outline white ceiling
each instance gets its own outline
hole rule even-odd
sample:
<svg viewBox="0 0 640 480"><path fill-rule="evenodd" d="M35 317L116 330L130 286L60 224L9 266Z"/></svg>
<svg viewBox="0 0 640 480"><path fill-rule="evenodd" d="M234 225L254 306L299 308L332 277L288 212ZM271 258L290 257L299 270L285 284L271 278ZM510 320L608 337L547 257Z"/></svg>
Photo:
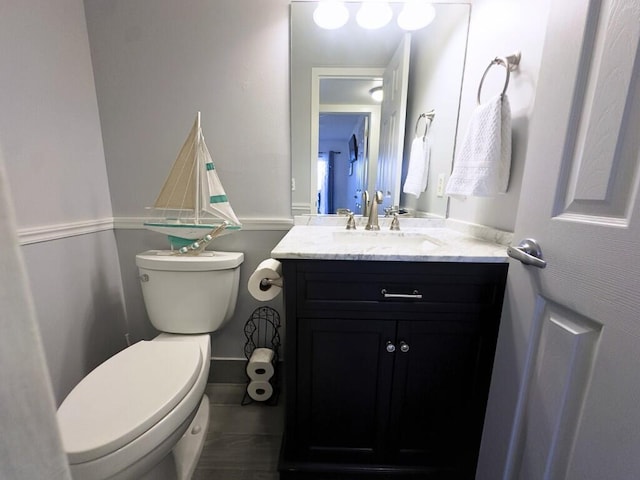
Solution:
<svg viewBox="0 0 640 480"><path fill-rule="evenodd" d="M373 105L378 104L370 97L369 90L374 87L382 85L382 79L361 79L328 78L320 80L320 105ZM320 140L348 140L362 114L336 113L320 113Z"/></svg>

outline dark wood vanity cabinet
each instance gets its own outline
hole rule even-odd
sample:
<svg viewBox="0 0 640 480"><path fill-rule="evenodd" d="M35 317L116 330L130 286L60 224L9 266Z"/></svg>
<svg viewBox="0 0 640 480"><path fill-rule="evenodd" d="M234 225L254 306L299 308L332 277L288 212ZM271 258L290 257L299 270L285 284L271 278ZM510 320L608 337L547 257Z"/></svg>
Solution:
<svg viewBox="0 0 640 480"><path fill-rule="evenodd" d="M413 478L430 479L474 479L507 272L507 263L429 263L299 260L282 260L285 281L286 331L285 347L286 423L280 466L281 479Z"/></svg>

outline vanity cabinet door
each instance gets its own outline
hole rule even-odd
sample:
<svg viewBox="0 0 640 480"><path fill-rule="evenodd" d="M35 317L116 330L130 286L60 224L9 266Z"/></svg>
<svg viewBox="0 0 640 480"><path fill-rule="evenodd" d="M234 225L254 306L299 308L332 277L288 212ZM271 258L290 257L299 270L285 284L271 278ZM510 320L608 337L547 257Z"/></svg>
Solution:
<svg viewBox="0 0 640 480"><path fill-rule="evenodd" d="M395 355L387 351L387 342L393 342L395 335L395 322L375 320L357 320L341 318L303 318L298 320L298 330L297 403L296 447L299 458L314 461L368 463L379 461L387 443L386 428L388 417L391 381Z"/></svg>
<svg viewBox="0 0 640 480"><path fill-rule="evenodd" d="M432 314L427 321L398 321L396 359L393 381L393 391L390 412L390 461L403 465L423 465L442 470L443 478L450 478L444 474L449 471L473 478L482 428L490 372L494 349L493 340L497 326L494 320L480 316L462 316L458 314Z"/></svg>

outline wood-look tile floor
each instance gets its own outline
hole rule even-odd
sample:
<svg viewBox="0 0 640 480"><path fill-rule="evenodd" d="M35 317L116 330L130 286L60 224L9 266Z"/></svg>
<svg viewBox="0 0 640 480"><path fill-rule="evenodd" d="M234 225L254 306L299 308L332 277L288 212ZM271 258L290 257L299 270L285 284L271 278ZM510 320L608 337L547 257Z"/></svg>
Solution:
<svg viewBox="0 0 640 480"><path fill-rule="evenodd" d="M284 423L283 399L280 398L277 405L271 406L256 402L243 406L241 404L246 386L242 384L232 384L212 383L207 386L206 392L210 401L210 425L202 454L192 479L197 480L278 480L277 465Z"/></svg>

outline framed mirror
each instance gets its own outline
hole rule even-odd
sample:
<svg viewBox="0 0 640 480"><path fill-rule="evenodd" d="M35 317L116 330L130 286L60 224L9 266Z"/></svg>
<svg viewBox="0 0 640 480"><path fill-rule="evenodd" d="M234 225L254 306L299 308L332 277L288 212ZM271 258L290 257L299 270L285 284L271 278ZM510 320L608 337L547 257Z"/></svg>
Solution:
<svg viewBox="0 0 640 480"><path fill-rule="evenodd" d="M390 24L378 30L364 30L356 24L355 17L360 2L346 2L351 17L345 26L336 30L324 30L314 24L312 16L318 2L294 1L291 5L291 140L292 162L292 211L293 215L317 213L327 195L321 195L323 182L319 180L319 161L334 151L333 168L333 211L344 207L360 214L362 206L362 191L385 190L385 206L403 206L421 216L446 217L447 201L437 187L448 179L452 165L471 5L460 3L436 3L436 17L433 23L420 30L407 34L394 23L404 3L391 2L395 17ZM408 38L408 81L401 122L393 121L402 126L396 151L380 159L389 148L380 149L380 138L387 136L380 111L367 97L369 90L380 83L385 71L404 38ZM420 114L432 110L437 113L429 129L431 149L427 189L418 196L402 193L411 144L415 135L424 131L426 124L418 122ZM364 132L358 143L358 159L351 163L349 141L357 132ZM354 122L337 136L338 124L348 123L347 117ZM321 131L331 131L335 137L328 142L321 136ZM350 81L355 85L358 81L362 84L357 88L346 87Z"/></svg>

